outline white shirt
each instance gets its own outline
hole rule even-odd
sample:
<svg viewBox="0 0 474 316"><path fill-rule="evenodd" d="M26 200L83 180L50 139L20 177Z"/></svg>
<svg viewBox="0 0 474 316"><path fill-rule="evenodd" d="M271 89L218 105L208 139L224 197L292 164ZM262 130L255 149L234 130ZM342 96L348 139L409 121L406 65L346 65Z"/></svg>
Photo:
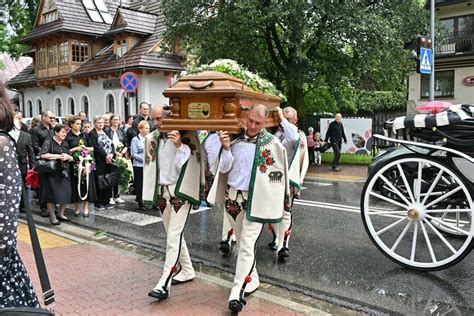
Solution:
<svg viewBox="0 0 474 316"><path fill-rule="evenodd" d="M282 133L281 128L276 132L274 136L280 141L285 148L287 153L288 162L290 162L292 157L294 153L296 143L299 139L299 135L297 127L286 119L283 119L280 123L283 129Z"/></svg>
<svg viewBox="0 0 474 316"><path fill-rule="evenodd" d="M222 152L219 171L225 173L230 172L228 176L228 184L236 190L247 191L249 190L250 178L253 165L256 147L256 144L244 141L240 141L231 145L231 150L223 150Z"/></svg>
<svg viewBox="0 0 474 316"><path fill-rule="evenodd" d="M112 141L115 147L117 147L117 146L120 142L117 131L113 131L112 129L112 132L113 136Z"/></svg>
<svg viewBox="0 0 474 316"><path fill-rule="evenodd" d="M15 125L10 131L9 133L10 135L15 141L16 142L18 141L20 133L20 129Z"/></svg>
<svg viewBox="0 0 474 316"><path fill-rule="evenodd" d="M166 139L166 140L160 138L159 143L158 159L159 167L159 185L172 185L177 183L182 167L186 162L189 158L191 153L189 146L182 144L178 149L171 140Z"/></svg>
<svg viewBox="0 0 474 316"><path fill-rule="evenodd" d="M213 133L208 136L205 140L203 144L203 147L206 154L209 167L209 171L210 171L212 175L215 175L217 170L217 159L222 146L219 137L217 133Z"/></svg>

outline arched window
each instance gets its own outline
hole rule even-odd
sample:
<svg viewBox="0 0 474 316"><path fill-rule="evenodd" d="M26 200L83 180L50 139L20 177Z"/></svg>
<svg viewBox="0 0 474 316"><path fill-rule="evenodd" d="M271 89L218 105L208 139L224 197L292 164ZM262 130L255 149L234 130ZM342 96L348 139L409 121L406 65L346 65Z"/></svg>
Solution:
<svg viewBox="0 0 474 316"><path fill-rule="evenodd" d="M83 96L82 101L82 109L86 114L87 117L89 117L89 100L87 96Z"/></svg>
<svg viewBox="0 0 474 316"><path fill-rule="evenodd" d="M56 110L57 114L55 115L59 116L62 116L62 103L60 98L57 98L56 101Z"/></svg>
<svg viewBox="0 0 474 316"><path fill-rule="evenodd" d="M114 99L112 94L109 94L107 97L107 102L106 107L108 112L110 112L115 113L114 106Z"/></svg>
<svg viewBox="0 0 474 316"><path fill-rule="evenodd" d="M41 114L43 110L42 102L41 99L38 99L36 103L37 103L38 113Z"/></svg>
<svg viewBox="0 0 474 316"><path fill-rule="evenodd" d="M33 109L33 104L31 100L28 100L27 103L27 107L29 116L32 117L34 116Z"/></svg>
<svg viewBox="0 0 474 316"><path fill-rule="evenodd" d="M73 98L70 98L69 101L69 108L70 112L67 114L73 114L74 116L75 112L75 103Z"/></svg>

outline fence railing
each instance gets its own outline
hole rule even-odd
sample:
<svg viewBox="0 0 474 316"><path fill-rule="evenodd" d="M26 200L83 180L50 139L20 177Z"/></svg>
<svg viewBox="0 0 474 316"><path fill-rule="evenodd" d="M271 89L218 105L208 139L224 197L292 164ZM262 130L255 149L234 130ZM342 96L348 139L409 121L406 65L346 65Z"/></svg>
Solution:
<svg viewBox="0 0 474 316"><path fill-rule="evenodd" d="M446 54L462 52L474 52L474 31L470 30L468 31L461 31L444 33L437 41L435 48L435 54Z"/></svg>

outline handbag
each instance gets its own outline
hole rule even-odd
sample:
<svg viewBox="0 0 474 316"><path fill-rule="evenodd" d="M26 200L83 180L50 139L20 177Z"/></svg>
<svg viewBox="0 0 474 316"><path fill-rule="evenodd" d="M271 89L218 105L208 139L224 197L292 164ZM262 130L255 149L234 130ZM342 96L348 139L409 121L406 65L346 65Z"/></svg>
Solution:
<svg viewBox="0 0 474 316"><path fill-rule="evenodd" d="M119 171L117 167L114 167L111 172L103 175L98 175L98 186L100 191L111 188L118 185L120 181L120 175Z"/></svg>
<svg viewBox="0 0 474 316"><path fill-rule="evenodd" d="M55 295L50 283L39 241L30 207L26 186L22 185L22 195L31 241L36 264L42 290L45 307L51 306L49 308L23 307L9 307L0 310L0 315L5 316L24 316L35 315L50 316L55 314L53 309L55 300Z"/></svg>
<svg viewBox="0 0 474 316"><path fill-rule="evenodd" d="M39 173L51 173L56 171L56 161L54 160L39 159L35 161L35 167L34 169Z"/></svg>

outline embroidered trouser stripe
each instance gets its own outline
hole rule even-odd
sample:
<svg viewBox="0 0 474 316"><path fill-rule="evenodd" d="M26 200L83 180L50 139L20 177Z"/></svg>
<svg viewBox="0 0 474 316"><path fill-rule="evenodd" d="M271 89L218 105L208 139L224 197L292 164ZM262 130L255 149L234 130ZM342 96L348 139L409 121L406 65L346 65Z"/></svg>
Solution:
<svg viewBox="0 0 474 316"><path fill-rule="evenodd" d="M233 234L229 234L232 228L231 222L228 217L223 204L218 203L217 206L220 212L221 211L223 214L222 234L222 236L221 240L224 240L229 241Z"/></svg>
<svg viewBox="0 0 474 316"><path fill-rule="evenodd" d="M293 209L291 212L284 211L283 214L282 221L278 224L279 228L278 230L279 234L278 239L279 240L278 247L277 251L279 251L283 248L289 248L288 245L289 240L292 230ZM290 197L291 199L291 208L293 208L294 196L293 192Z"/></svg>
<svg viewBox="0 0 474 316"><path fill-rule="evenodd" d="M183 237L183 232L192 206L186 201L186 202L177 213L169 203L168 203L162 215L163 221L167 236L166 257L162 276L154 289L163 290L169 290L171 285L171 279L175 271L176 273L178 261L180 264L182 270L194 275L194 269L193 269L186 243ZM165 192L165 198L169 198Z"/></svg>
<svg viewBox="0 0 474 316"><path fill-rule="evenodd" d="M239 214L236 221L236 229L234 229L237 239L239 245L237 262L236 267L236 271L233 284L229 298L229 300L239 300L242 298L244 291L250 292L250 290L247 283L254 283L253 276L258 277L254 270L256 264L255 259L256 245L264 226L263 223L249 221L244 214ZM250 280L247 276L251 276Z"/></svg>

